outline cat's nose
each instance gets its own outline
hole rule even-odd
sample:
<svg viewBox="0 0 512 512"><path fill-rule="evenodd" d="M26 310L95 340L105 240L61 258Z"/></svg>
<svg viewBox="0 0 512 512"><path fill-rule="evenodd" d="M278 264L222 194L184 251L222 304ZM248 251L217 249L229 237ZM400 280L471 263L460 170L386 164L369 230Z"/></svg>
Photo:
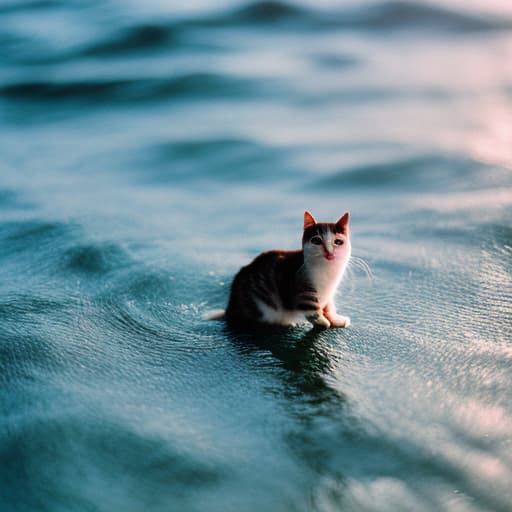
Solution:
<svg viewBox="0 0 512 512"><path fill-rule="evenodd" d="M334 248L333 246L329 244L325 244L324 247L324 255L326 259L330 260L334 259Z"/></svg>

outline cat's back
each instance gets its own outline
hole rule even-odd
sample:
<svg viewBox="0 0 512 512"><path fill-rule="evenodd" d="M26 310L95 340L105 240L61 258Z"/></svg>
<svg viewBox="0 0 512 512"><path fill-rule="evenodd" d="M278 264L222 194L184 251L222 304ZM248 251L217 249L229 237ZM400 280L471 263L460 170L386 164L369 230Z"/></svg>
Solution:
<svg viewBox="0 0 512 512"><path fill-rule="evenodd" d="M246 266L240 270L248 269L252 270L266 268L273 266L283 267L284 266L290 266L293 268L298 268L303 264L302 250L269 250L260 254Z"/></svg>
<svg viewBox="0 0 512 512"><path fill-rule="evenodd" d="M235 277L233 283L247 279L256 278L267 282L291 279L292 277L303 264L303 254L301 250L294 251L280 250L270 250L260 254L249 264L241 268Z"/></svg>
<svg viewBox="0 0 512 512"><path fill-rule="evenodd" d="M261 316L261 303L271 308L278 309L290 305L293 300L293 283L297 272L303 264L303 251L270 250L260 254L249 264L241 268L233 280L229 303L226 312L226 316L232 319L241 318L259 320Z"/></svg>

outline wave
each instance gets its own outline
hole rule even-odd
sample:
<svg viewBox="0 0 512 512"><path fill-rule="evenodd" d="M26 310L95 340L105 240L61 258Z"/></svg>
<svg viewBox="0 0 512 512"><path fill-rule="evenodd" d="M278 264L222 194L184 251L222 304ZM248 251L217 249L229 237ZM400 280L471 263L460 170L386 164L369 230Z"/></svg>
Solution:
<svg viewBox="0 0 512 512"><path fill-rule="evenodd" d="M0 225L0 256L17 254L19 258L21 253L30 253L32 250L36 254L40 253L44 248L52 249L66 241L70 233L70 228L64 224L56 222L34 221L27 221L25 222L5 222Z"/></svg>
<svg viewBox="0 0 512 512"><path fill-rule="evenodd" d="M202 72L196 72L165 78L133 79L94 79L86 81L76 80L33 80L17 82L1 86L0 93L6 97L12 99L36 101L99 101L108 100L112 102L130 102L172 99L177 98L181 99L189 97L196 99L202 97L217 97L230 98L242 96L248 92L256 93L258 89L254 85L252 80L212 73Z"/></svg>
<svg viewBox="0 0 512 512"><path fill-rule="evenodd" d="M405 188L410 187L417 191L418 187L423 189L430 186L436 189L443 183L452 183L451 177L457 178L466 177L476 169L481 168L483 164L455 155L450 157L436 154L428 154L426 155L400 159L384 162L377 162L359 166L333 173L316 181L316 186L320 188L330 188L340 186L380 188L387 187L398 187Z"/></svg>
<svg viewBox="0 0 512 512"><path fill-rule="evenodd" d="M20 317L37 314L42 315L58 310L64 309L67 306L62 302L54 298L41 296L31 295L20 294L16 295L11 295L3 296L0 302L0 318L3 322L11 320L20 320Z"/></svg>
<svg viewBox="0 0 512 512"><path fill-rule="evenodd" d="M234 23L273 23L281 21L299 20L309 16L309 10L280 1L267 0L250 3L243 6L232 11L231 14L226 16L225 20Z"/></svg>
<svg viewBox="0 0 512 512"><path fill-rule="evenodd" d="M405 28L422 28L443 31L467 32L508 29L512 28L512 20L506 17L482 13L470 13L426 3L395 0L393 1L375 3L361 7L354 7L342 9L314 10L279 1L257 1L239 7L216 18L204 19L203 24L211 25L260 24L278 24L297 25L301 28L327 28L325 27L353 29L395 30Z"/></svg>
<svg viewBox="0 0 512 512"><path fill-rule="evenodd" d="M8 207L7 208L15 206L18 204L18 194L11 190L7 189L0 189L0 207L4 208Z"/></svg>
<svg viewBox="0 0 512 512"><path fill-rule="evenodd" d="M6 22L0 32L0 40L7 49L1 59L9 64L34 65L57 64L82 58L107 59L129 55L144 55L150 52L217 48L211 39L200 36L201 32L210 29L236 28L241 27L252 29L276 27L280 30L303 31L348 30L352 31L393 32L410 30L440 33L470 33L491 32L512 29L512 18L503 14L466 11L418 1L393 0L373 3L369 5L325 9L313 8L276 0L272 1L256 1L233 7L181 18L145 19L137 17L126 24L123 18L115 19L101 35L94 31L94 38L77 46L62 45L60 40L51 42L38 36L20 32ZM70 6L56 2L11 3L0 9L0 18L14 10L46 9L50 13ZM93 84L88 86L93 94L100 90L105 92L105 84ZM44 84L38 83L24 85L29 89L45 90ZM63 94L72 94L73 83L68 83ZM4 93L11 96L9 87ZM118 86L127 85L119 82Z"/></svg>
<svg viewBox="0 0 512 512"><path fill-rule="evenodd" d="M84 244L73 247L67 250L63 256L64 268L72 271L90 274L103 274L131 263L131 261L128 256L118 245L111 244Z"/></svg>
<svg viewBox="0 0 512 512"><path fill-rule="evenodd" d="M291 167L282 153L274 147L267 146L249 138L219 137L163 141L148 145L143 148L136 148L135 152L127 155L127 164L135 169L142 182L180 184L185 186L202 187L217 184L223 186L254 181L263 182L297 174L297 169ZM276 168L290 172L276 175Z"/></svg>
<svg viewBox="0 0 512 512"><path fill-rule="evenodd" d="M248 27L277 26L281 29L316 30L334 29L344 30L394 31L412 29L421 29L449 33L480 32L512 29L512 18L501 13L477 12L437 5L428 2L396 0L382 1L360 6L342 7L323 9L304 6L278 0L261 0L193 16L179 18L147 19L124 26L109 26L103 37L84 46L52 56L52 50L45 45L45 52L38 57L41 52L36 40L27 40L33 51L24 55L29 62L60 61L80 56L91 57L107 57L150 50L176 48L184 44L186 40L197 41L197 37L190 38L180 37L190 30L243 26ZM70 5L52 1L36 1L27 3L11 3L0 8L0 16L16 10L59 9ZM18 50L21 37L26 38L26 33L19 36L4 29L0 35L8 40L14 38L13 49ZM12 51L5 58L16 60L17 51Z"/></svg>
<svg viewBox="0 0 512 512"><path fill-rule="evenodd" d="M502 29L510 29L512 25L512 20L486 14L480 14L458 11L425 3L401 1L391 1L372 5L366 8L358 8L348 12L343 24L355 27L374 29L425 28L430 28L436 31L478 31Z"/></svg>
<svg viewBox="0 0 512 512"><path fill-rule="evenodd" d="M130 396L139 403L144 403L144 415L151 411L152 421L142 426L138 418L115 406L127 394L121 385L108 384L108 391L100 388L100 384L90 382L82 389L77 386L75 377L57 384L39 383L39 394L25 384L23 391L41 406L28 417L20 406L16 409L18 419L9 423L0 448L0 458L4 461L12 461L0 468L0 478L9 484L4 496L20 510L68 510L74 508L89 510L96 508L98 501L108 501L115 509L124 508L123 498L119 494L107 495L104 487L123 489L136 509L143 510L148 502L157 510L165 510L177 495L183 500L183 491L192 484L198 493L222 482L224 468L212 452L208 453L184 447L192 445L193 435L183 433L172 436L162 426L162 418L172 425L178 421L179 415L166 409L163 397L155 398L157 393L153 390L150 404L130 388ZM56 398L62 400L63 389L67 383L66 395L87 407L73 407L66 399L59 409L55 405ZM90 492L90 482L100 482L94 492ZM26 483L22 491L17 482L22 480ZM46 472L34 468L53 468ZM123 483L118 481L121 474Z"/></svg>
<svg viewBox="0 0 512 512"><path fill-rule="evenodd" d="M210 157L220 153L233 152L261 151L262 149L259 145L246 139L236 138L219 138L176 141L159 143L149 149L158 156L165 159L172 158L185 158Z"/></svg>
<svg viewBox="0 0 512 512"><path fill-rule="evenodd" d="M121 30L113 36L105 40L90 46L83 51L83 55L90 56L102 56L117 55L127 52L139 52L168 46L176 41L176 31L173 26L153 23L155 24L140 25L129 27Z"/></svg>
<svg viewBox="0 0 512 512"><path fill-rule="evenodd" d="M31 11L49 9L62 6L62 2L55 0L30 0L32 1L21 2L17 1L11 2L7 2L0 6L0 15L22 11Z"/></svg>
<svg viewBox="0 0 512 512"><path fill-rule="evenodd" d="M107 276L131 266L134 262L128 253L120 246L113 242L88 242L80 227L57 222L39 221L27 221L23 222L5 222L0 224L0 275L3 275L2 284L10 294L19 295L27 279L32 279L30 293L41 293L43 297L54 297L54 280L75 283L77 276L85 290L89 284L94 290L98 284L94 278ZM18 281L12 281L16 275Z"/></svg>

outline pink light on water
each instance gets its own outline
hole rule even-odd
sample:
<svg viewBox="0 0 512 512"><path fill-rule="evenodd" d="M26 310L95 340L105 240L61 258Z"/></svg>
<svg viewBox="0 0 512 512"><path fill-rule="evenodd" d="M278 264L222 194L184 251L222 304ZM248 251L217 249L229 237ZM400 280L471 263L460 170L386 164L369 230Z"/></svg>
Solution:
<svg viewBox="0 0 512 512"><path fill-rule="evenodd" d="M486 106L482 107L479 113L480 121L480 128L470 138L468 142L470 151L475 158L490 164L496 164L512 169L512 106L508 103L496 102Z"/></svg>

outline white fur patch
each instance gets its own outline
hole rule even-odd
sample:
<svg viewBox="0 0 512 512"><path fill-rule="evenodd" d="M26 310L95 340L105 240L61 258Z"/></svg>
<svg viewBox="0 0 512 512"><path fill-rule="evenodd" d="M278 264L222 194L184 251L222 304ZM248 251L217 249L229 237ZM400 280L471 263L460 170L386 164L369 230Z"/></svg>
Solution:
<svg viewBox="0 0 512 512"><path fill-rule="evenodd" d="M257 305L262 314L262 321L272 324L287 326L295 326L295 325L308 322L305 316L301 311L291 311L280 308L275 309L262 302L263 301L256 300Z"/></svg>
<svg viewBox="0 0 512 512"><path fill-rule="evenodd" d="M336 256L334 260L327 260L324 256L324 248L316 245L308 247L305 251L305 269L312 284L317 291L319 303L322 308L332 300L336 290L342 278L349 260L351 252L351 248L350 241L344 237L346 243L340 247L336 247L334 244L336 237L333 233L329 233L322 238L326 248Z"/></svg>
<svg viewBox="0 0 512 512"><path fill-rule="evenodd" d="M345 262L341 265L334 261L325 260L317 262L308 269L308 274L313 286L315 287L321 308L325 307L325 305L332 301L333 297L345 270L346 264Z"/></svg>
<svg viewBox="0 0 512 512"><path fill-rule="evenodd" d="M208 311L202 315L202 320L206 321L219 320L225 318L225 311L221 309L220 309Z"/></svg>

